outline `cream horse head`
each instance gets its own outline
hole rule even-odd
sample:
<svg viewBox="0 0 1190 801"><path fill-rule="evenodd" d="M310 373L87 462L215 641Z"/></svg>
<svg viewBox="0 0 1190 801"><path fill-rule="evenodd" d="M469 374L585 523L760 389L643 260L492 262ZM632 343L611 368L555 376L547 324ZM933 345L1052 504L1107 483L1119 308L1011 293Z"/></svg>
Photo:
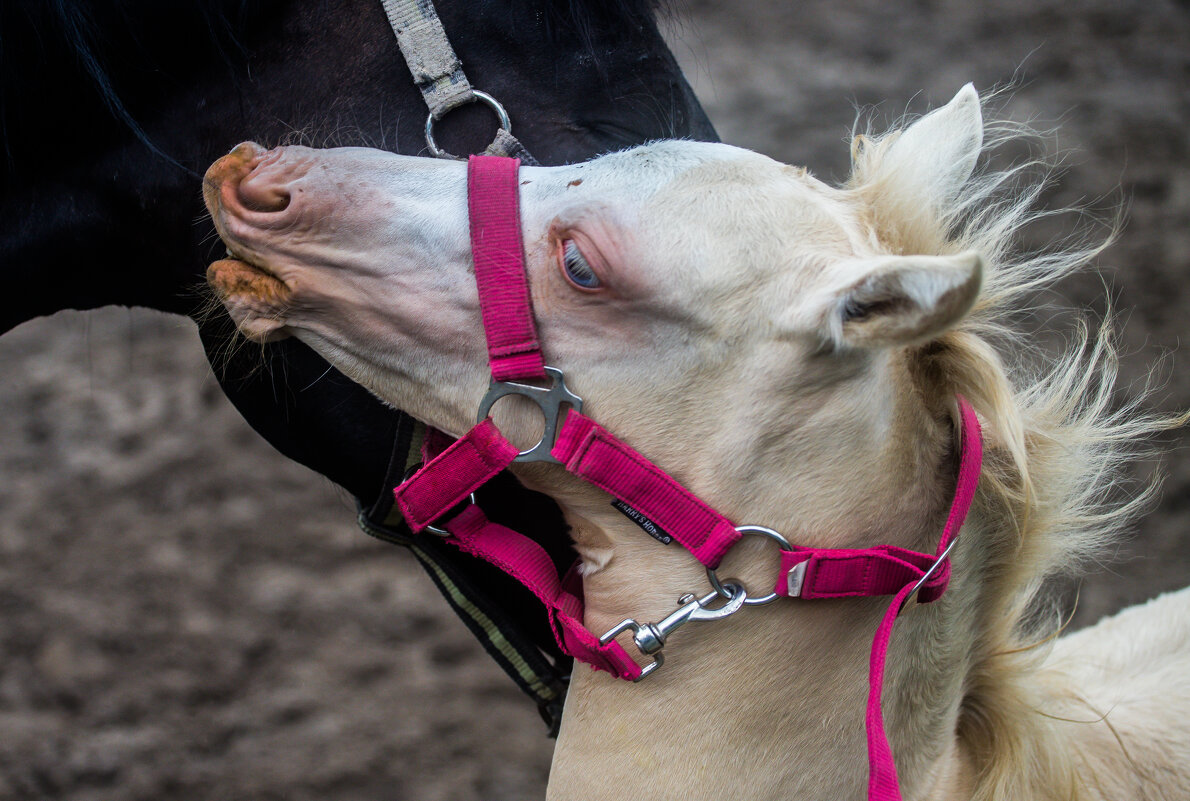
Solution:
<svg viewBox="0 0 1190 801"><path fill-rule="evenodd" d="M563 370L589 414L735 522L762 524L805 546L862 548L884 543L933 552L956 480L955 393L969 397L986 424L988 456L974 510L954 553L952 587L938 603L906 607L890 649L883 708L906 798L1142 797L1173 798L1187 780L1187 715L1101 717L1118 702L1110 675L1083 677L1092 689L1071 690L1059 645L1047 661L1023 646L1044 638L1024 622L1043 577L1069 566L1118 528L1135 506L1104 508L1102 496L1128 443L1160 424L1130 411L1110 411L1111 348L1103 338L1039 370L993 347L1008 341L1004 318L1021 295L1087 261L1088 252L1014 255L1010 236L1029 219L1030 189L1012 192L1012 173L976 171L986 135L978 96L969 85L944 107L887 136L855 139L850 180L840 188L754 153L720 144L661 142L571 166L520 169L521 221L532 305L548 363ZM359 149L264 149L245 143L208 171L205 198L233 258L213 264L207 277L245 335L254 339L296 335L381 398L456 436L469 429L490 377L469 242L466 165ZM665 668L636 686L596 672L576 669L551 772L550 797L559 799L684 798L862 798L866 779L864 716L869 646L886 600L777 602L674 637ZM685 552L657 544L609 504L609 497L553 466L517 465L520 480L558 500L583 560L587 628L600 633L626 617L657 620L685 593L705 591L703 568ZM733 549L724 569L751 587L770 585L775 559L762 542ZM510 402L494 409L495 422L515 442L533 442L538 412ZM1146 761L1153 730L1165 726L1180 732L1177 768ZM1190 699L1186 669L1173 689ZM1184 598L1166 616L1188 617Z"/></svg>

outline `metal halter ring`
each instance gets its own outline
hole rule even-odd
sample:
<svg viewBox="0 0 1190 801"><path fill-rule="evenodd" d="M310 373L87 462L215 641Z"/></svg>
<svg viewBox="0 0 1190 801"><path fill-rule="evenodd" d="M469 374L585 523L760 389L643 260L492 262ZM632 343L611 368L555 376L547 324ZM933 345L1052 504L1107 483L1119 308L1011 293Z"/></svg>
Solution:
<svg viewBox="0 0 1190 801"><path fill-rule="evenodd" d="M452 536L450 532L442 528L437 527L433 525L427 524L424 530L441 537L447 537ZM469 496L469 504L473 506L477 503L475 493L471 493ZM445 517L450 517L452 518L457 515L448 513L442 516Z"/></svg>
<svg viewBox="0 0 1190 801"><path fill-rule="evenodd" d="M736 526L736 531L744 535L751 534L757 534L765 536L776 542L782 551L792 551L792 546L784 536L777 532L766 527L754 525ZM706 571L711 586L723 597L731 599L733 594L727 590L725 584L720 582L716 570L708 567ZM746 605L763 605L773 601L779 596L775 591L766 595L758 597L749 596L742 602ZM732 581L739 584L738 580Z"/></svg>
<svg viewBox="0 0 1190 801"><path fill-rule="evenodd" d="M417 462L406 469L402 481L406 481L423 468L424 462ZM441 537L446 537L451 536L450 532L442 528L427 524L424 530ZM475 493L470 493L469 498L470 505L476 505L477 501ZM452 509L442 515L443 518L455 516Z"/></svg>
<svg viewBox="0 0 1190 801"><path fill-rule="evenodd" d="M511 124L509 116L503 106L492 96L482 91L473 89L471 98L451 107L446 113L467 104L478 101L488 106L497 116L499 128L511 134ZM431 155L437 158L447 158L459 161L459 157L442 150L437 146L434 136L435 118L432 113L427 118L425 126L425 139Z"/></svg>
<svg viewBox="0 0 1190 801"><path fill-rule="evenodd" d="M543 370L552 384L548 387L540 387L519 382L491 380L488 391L480 402L476 420L481 423L489 414L495 402L508 395L519 395L537 405L544 417L545 423L541 439L533 447L519 453L514 462L543 462L561 464L550 452L554 446L561 423L565 418L562 412L563 404L581 414L583 407L583 399L572 393L566 385L562 371L546 365Z"/></svg>

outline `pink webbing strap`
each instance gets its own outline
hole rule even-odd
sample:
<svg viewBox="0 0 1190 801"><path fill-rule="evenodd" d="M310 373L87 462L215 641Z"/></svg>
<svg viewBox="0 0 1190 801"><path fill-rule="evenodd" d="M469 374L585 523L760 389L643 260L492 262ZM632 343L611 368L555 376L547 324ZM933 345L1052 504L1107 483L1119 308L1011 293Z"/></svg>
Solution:
<svg viewBox="0 0 1190 801"><path fill-rule="evenodd" d="M959 406L961 426L960 465L954 497L936 553L940 556L958 534L968 514L976 492L982 468L983 448L981 427L973 407L965 397L955 394ZM949 578L950 566L949 561L941 565L937 573Z"/></svg>
<svg viewBox="0 0 1190 801"><path fill-rule="evenodd" d="M558 577L554 563L542 547L528 537L488 520L480 508L472 505L444 525L453 536L447 540L466 552L490 562L517 580L534 593L547 609L556 640L563 651L599 670L604 670L621 679L634 680L640 677L641 669L615 640L604 645L582 625L583 609L581 578L573 567L562 579Z"/></svg>
<svg viewBox="0 0 1190 801"><path fill-rule="evenodd" d="M413 532L419 533L512 463L518 454L517 449L503 437L489 417L435 456L419 471L394 489L395 501ZM436 447L427 441L426 454Z"/></svg>
<svg viewBox="0 0 1190 801"><path fill-rule="evenodd" d="M788 574L797 565L805 563L806 567L796 596L805 599L819 599L878 596L895 594L904 586L919 581L935 560L935 556L888 545L865 549L818 549L795 547L789 551L781 551L778 580L774 590L778 595L790 596ZM948 576L940 567L921 588L922 601L930 601L942 593Z"/></svg>
<svg viewBox="0 0 1190 801"><path fill-rule="evenodd" d="M531 305L523 254L519 214L519 159L489 156L471 156L468 163L468 193L471 243L483 323L485 328L492 376L502 381L524 378L545 378L543 357L538 339Z"/></svg>
<svg viewBox="0 0 1190 801"><path fill-rule="evenodd" d="M866 718L869 765L868 801L901 801L897 772L884 726L881 702L884 669L893 626L907 598L917 583L915 579L906 583L895 595L876 632L870 654L869 689ZM960 410L962 434L960 465L955 494L944 531L936 551L936 558L940 558L965 521L976 492L982 464L982 438L979 422L969 402L960 394L957 398ZM929 584L936 586L932 597L918 597L923 602L935 599L944 591L949 577L950 569L949 558L931 577Z"/></svg>
<svg viewBox="0 0 1190 801"><path fill-rule="evenodd" d="M488 346L491 372L495 379L545 378L544 365L531 306L522 246L519 212L519 159L473 155L468 162L468 197L471 243L482 318ZM447 447L444 435L430 430L423 453L424 467L394 490L397 504L414 533L420 532L509 465L518 454L488 418L477 425L461 439Z"/></svg>
<svg viewBox="0 0 1190 801"><path fill-rule="evenodd" d="M869 691L865 719L869 768L868 801L902 801L896 767L884 725L882 710L882 697L883 677L888 648L894 623L904 602L915 584L911 583L906 585L895 595L876 632L870 653L869 672Z"/></svg>
<svg viewBox="0 0 1190 801"><path fill-rule="evenodd" d="M630 506L684 546L704 565L714 568L740 537L733 524L647 459L586 416L572 410L568 414L551 452L571 473L604 490Z"/></svg>

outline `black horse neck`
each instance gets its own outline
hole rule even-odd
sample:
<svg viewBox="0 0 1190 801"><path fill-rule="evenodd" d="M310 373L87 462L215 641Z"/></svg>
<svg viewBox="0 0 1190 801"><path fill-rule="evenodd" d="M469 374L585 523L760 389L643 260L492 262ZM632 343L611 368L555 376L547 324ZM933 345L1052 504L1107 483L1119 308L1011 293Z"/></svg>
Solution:
<svg viewBox="0 0 1190 801"><path fill-rule="evenodd" d="M0 264L6 289L0 296L0 331L61 309L135 304L193 316L223 390L251 425L285 455L325 475L368 505L388 495L391 462L410 421L353 384L294 339L257 349L229 347L236 334L221 308L202 314L205 266L223 251L202 206L199 177L209 164L244 138L268 144L367 145L413 154L423 151L424 109L378 0L181 0L30 0L0 4ZM716 138L657 30L647 0L436 0L437 10L473 85L497 97L508 108L517 137L544 164L569 162L660 137ZM527 660L540 648L560 660L558 667L537 671L551 686L567 671L532 597L504 577L432 542L418 552L438 550L431 576L452 575L455 589L483 608ZM534 499L505 476L485 504L490 515L536 537L563 563L573 558L560 514L548 499ZM438 143L454 153L485 147L495 130L487 110L474 106L453 111L438 128ZM537 697L556 722L561 695Z"/></svg>

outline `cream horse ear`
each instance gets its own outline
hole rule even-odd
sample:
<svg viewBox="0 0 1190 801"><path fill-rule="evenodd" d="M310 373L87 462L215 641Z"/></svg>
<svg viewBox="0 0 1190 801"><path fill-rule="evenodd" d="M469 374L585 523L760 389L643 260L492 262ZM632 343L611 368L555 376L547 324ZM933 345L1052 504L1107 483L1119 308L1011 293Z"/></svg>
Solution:
<svg viewBox="0 0 1190 801"><path fill-rule="evenodd" d="M838 277L819 318L824 336L840 347L887 347L925 342L957 324L975 303L982 281L982 261L976 252L944 256L887 256L853 260L838 265L830 271ZM983 142L983 125L979 97L972 84L965 85L946 106L931 112L890 140L879 161L880 187L896 189L899 210L910 217L931 204L944 208L952 203L974 170Z"/></svg>
<svg viewBox="0 0 1190 801"><path fill-rule="evenodd" d="M888 256L852 263L847 271L853 278L845 288L834 293L826 314L824 334L840 348L876 348L920 344L938 336L958 323L972 307L979 293L982 277L982 260L975 251L945 256Z"/></svg>
<svg viewBox="0 0 1190 801"><path fill-rule="evenodd" d="M883 157L880 169L886 175L895 175L894 184L907 194L911 194L923 202L945 203L953 199L973 172L983 144L983 123L979 96L972 84L968 83L944 106L926 115L903 131L889 146Z"/></svg>

